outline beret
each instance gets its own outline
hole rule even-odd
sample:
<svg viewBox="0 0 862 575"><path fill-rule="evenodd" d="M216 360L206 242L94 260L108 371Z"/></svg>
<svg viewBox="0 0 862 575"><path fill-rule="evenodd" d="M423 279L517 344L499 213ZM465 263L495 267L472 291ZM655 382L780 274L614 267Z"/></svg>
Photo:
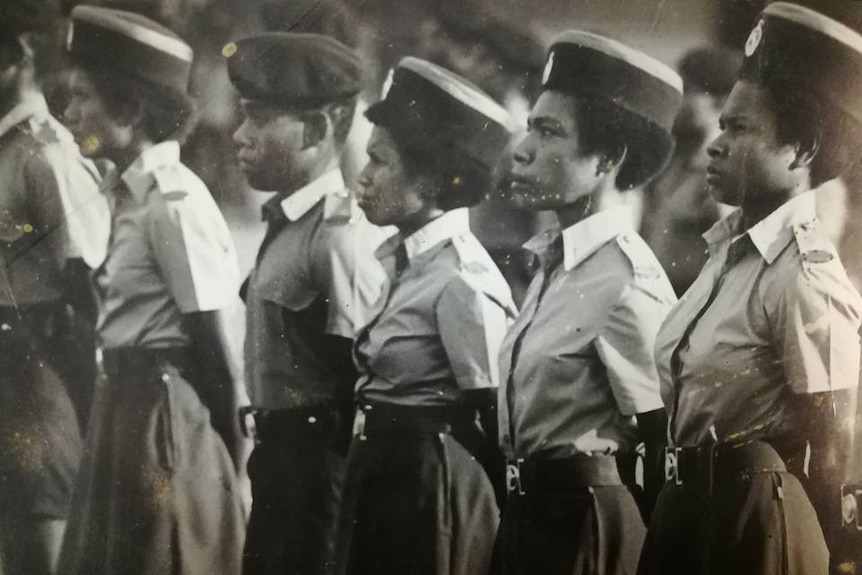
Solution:
<svg viewBox="0 0 862 575"><path fill-rule="evenodd" d="M228 75L242 97L267 101L281 106L306 108L313 107L357 94L362 88L362 68L360 58L353 50L331 37L308 33L271 32L239 40L235 44L236 49L228 59Z"/></svg>
<svg viewBox="0 0 862 575"><path fill-rule="evenodd" d="M71 14L71 23L67 40L67 48L73 61L78 64L100 68L107 68L144 79L156 84L186 92L193 58L192 48L169 29L141 15L125 11L82 5L74 8Z"/></svg>
<svg viewBox="0 0 862 575"><path fill-rule="evenodd" d="M644 181L661 171L673 151L672 126L682 104L683 83L679 75L666 65L646 54L615 40L586 31L575 30L564 33L554 40L549 50L542 81L542 89L556 91L576 96L598 97L616 106L631 119L629 129L639 131L633 141L644 142L643 146L629 147L624 167L638 183Z"/></svg>
<svg viewBox="0 0 862 575"><path fill-rule="evenodd" d="M444 68L414 57L405 57L389 73L381 100L368 108L366 115L371 122L397 133L408 145L421 150L434 151L446 146L467 156L489 170L495 166L502 151L511 137L512 123L508 113L488 95L473 84Z"/></svg>
<svg viewBox="0 0 862 575"><path fill-rule="evenodd" d="M739 77L772 88L777 94L790 90L819 97L821 101L843 112L858 122L862 121L862 35L843 24L809 8L785 2L777 2L768 6L760 15L745 44L745 56Z"/></svg>

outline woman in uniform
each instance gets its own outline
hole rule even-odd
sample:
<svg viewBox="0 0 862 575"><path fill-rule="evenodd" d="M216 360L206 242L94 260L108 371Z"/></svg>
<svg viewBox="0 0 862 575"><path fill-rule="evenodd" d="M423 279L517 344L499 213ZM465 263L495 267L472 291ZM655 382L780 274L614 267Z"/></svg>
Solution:
<svg viewBox="0 0 862 575"><path fill-rule="evenodd" d="M239 280L236 259L228 229L205 185L180 162L177 136L188 124L191 108L186 86L192 59L191 49L170 31L136 14L81 5L73 10L69 49L75 67L66 118L85 155L110 160L116 168L104 185L112 204L112 231L106 260L94 277L102 300L98 329L107 381L95 406L62 554L59 572L78 575L125 573L239 574L244 523L234 470L240 456L233 381L217 313L231 301Z"/></svg>
<svg viewBox="0 0 862 575"><path fill-rule="evenodd" d="M670 131L682 97L679 75L650 56L610 39L582 31L570 31L555 40L549 52L541 94L530 112L527 134L514 146L510 198L527 209L556 211L560 226L532 239L525 247L536 254L540 267L529 288L520 315L503 342L499 372L504 379L499 397L501 445L510 462L507 468L508 493L498 540L499 572L510 574L634 573L646 529L635 497L634 467L638 443L645 442L646 505L661 482L659 463L665 422L652 350L659 326L675 299L670 283L652 252L634 231L633 215L625 206L625 191L645 183L665 164L672 148Z"/></svg>
<svg viewBox="0 0 862 575"><path fill-rule="evenodd" d="M740 208L704 234L711 256L697 280L669 315L657 339L656 354L668 414L671 445L666 452L667 481L652 517L639 571L645 574L827 574L830 565L825 537L841 526L842 491L859 377L859 329L862 304L832 246L816 220L812 188L841 174L858 155L862 106L858 97L862 68L862 35L808 8L777 1L765 9L747 41L742 70L721 114L722 134L709 146L708 183L716 200ZM803 488L806 447L811 447L807 466L808 494ZM852 495L843 503L855 505Z"/></svg>
<svg viewBox="0 0 862 575"><path fill-rule="evenodd" d="M337 571L364 575L402 573L451 575L485 573L489 565L498 515L494 491L480 461L493 466L497 375L495 359L501 337L514 311L509 288L489 256L469 230L467 207L478 202L490 185L491 171L510 136L507 113L480 90L446 70L416 58L405 58L393 72L385 99L369 108L366 115L375 125L367 149L370 159L360 176L359 204L373 224L396 226L399 233L377 251L393 280L387 295L379 303L375 320L358 336L354 352L361 373L356 390L365 421L350 450Z"/></svg>

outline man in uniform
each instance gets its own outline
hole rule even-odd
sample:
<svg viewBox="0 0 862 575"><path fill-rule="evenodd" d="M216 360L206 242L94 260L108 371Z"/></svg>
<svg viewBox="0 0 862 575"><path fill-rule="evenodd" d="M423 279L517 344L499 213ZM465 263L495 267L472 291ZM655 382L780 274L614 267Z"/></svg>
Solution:
<svg viewBox="0 0 862 575"><path fill-rule="evenodd" d="M386 275L373 253L383 236L362 217L337 167L362 83L359 57L334 39L314 34L271 33L239 41L228 63L229 76L240 94L245 120L234 135L240 164L252 188L277 192L262 208L267 231L253 270L241 293L247 303L246 365L247 383L252 406L242 414L247 429L253 428L257 444L248 464L253 500L244 559L245 573L329 573L353 413L353 385L357 377L350 354L354 335L364 322L363 310L377 299Z"/></svg>
<svg viewBox="0 0 862 575"><path fill-rule="evenodd" d="M106 203L98 191L98 175L93 165L81 159L70 133L51 115L35 81L34 56L28 37L42 22L42 7L33 2L18 0L0 6L0 351L0 570L8 574L53 572L66 523L71 491L80 460L81 443L76 414L65 385L71 383L70 357L92 377L94 362L94 329L87 270L102 263L107 242L109 216ZM75 381L88 388L92 382L84 376Z"/></svg>

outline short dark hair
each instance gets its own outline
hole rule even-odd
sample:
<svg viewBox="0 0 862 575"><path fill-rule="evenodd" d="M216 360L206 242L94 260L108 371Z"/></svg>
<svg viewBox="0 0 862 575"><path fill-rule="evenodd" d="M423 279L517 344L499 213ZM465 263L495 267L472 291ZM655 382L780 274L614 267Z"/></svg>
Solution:
<svg viewBox="0 0 862 575"><path fill-rule="evenodd" d="M626 190L645 184L651 174L644 174L640 166L632 159L639 151L652 144L646 120L630 112L601 96L580 95L575 97L575 107L574 111L578 129L579 145L586 154L607 154L614 157L625 148L629 151L616 177L615 184L619 190Z"/></svg>
<svg viewBox="0 0 862 575"><path fill-rule="evenodd" d="M858 121L822 98L803 89L798 84L798 79L789 79L784 82L769 82L764 87L773 105L778 120L777 131L777 138L780 144L797 144L808 146L814 142L818 142L818 150L810 165L811 186L816 187L829 180L840 176L862 157L859 150L862 145L862 128Z"/></svg>
<svg viewBox="0 0 862 575"><path fill-rule="evenodd" d="M479 203L490 193L492 185L492 173L486 167L468 156L454 151L449 147L441 146L434 149L421 148L411 143L396 130L389 130L398 147L400 158L409 179L429 175L436 185L434 187L438 192L435 198L438 207L446 211L464 207L470 207Z"/></svg>
<svg viewBox="0 0 862 575"><path fill-rule="evenodd" d="M84 70L92 80L109 113L117 117L122 117L139 110L142 117L141 127L149 138L155 142L170 140L183 140L192 131L195 112L194 102L188 94L182 91L114 70L107 70L85 67Z"/></svg>

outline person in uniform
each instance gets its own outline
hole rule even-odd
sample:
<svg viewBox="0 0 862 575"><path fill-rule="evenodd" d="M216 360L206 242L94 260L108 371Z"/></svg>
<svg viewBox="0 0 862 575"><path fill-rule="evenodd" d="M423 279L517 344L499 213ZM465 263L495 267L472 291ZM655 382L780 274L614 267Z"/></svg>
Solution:
<svg viewBox="0 0 862 575"><path fill-rule="evenodd" d="M625 191L644 184L663 167L672 149L671 127L682 100L682 79L664 64L619 42L585 31L568 31L553 43L548 54L542 91L529 116L527 132L513 149L510 199L531 210L555 210L560 225L532 239L525 247L536 254L540 267L529 288L518 319L506 335L500 355L500 372L506 380L499 394L500 439L507 458L507 498L498 540L499 572L549 574L634 573L645 531L635 492L634 469L638 443L645 442L644 479L648 501L661 483L659 464L665 420L652 350L659 325L676 299L668 279L652 252L633 230L633 216L621 203Z"/></svg>
<svg viewBox="0 0 862 575"><path fill-rule="evenodd" d="M78 346L74 329L92 308L89 285L84 269L100 265L107 243L108 207L98 190L98 175L93 165L82 159L70 133L51 115L35 80L34 54L28 37L41 28L40 5L24 0L13 0L0 7L0 243L0 571L9 574L49 574L55 568L82 448L76 413L67 388L76 386L64 368L73 349L83 361L95 362L95 347ZM79 332L92 342L93 330Z"/></svg>
<svg viewBox="0 0 862 575"><path fill-rule="evenodd" d="M112 226L107 258L94 276L101 300L98 330L107 382L94 403L85 451L60 560L60 572L72 575L120 573L239 574L244 522L235 471L242 454L236 411L236 393L218 312L232 301L239 278L236 257L227 225L203 182L180 162L179 135L187 127L192 106L185 89L193 56L189 46L167 29L139 15L118 10L81 6L73 9L68 48L74 69L65 117L85 156L108 159L117 170L106 177L103 187L112 204Z"/></svg>
<svg viewBox="0 0 862 575"><path fill-rule="evenodd" d="M824 537L841 524L841 503L855 505L854 495L842 501L860 367L859 327L862 302L816 218L813 187L842 174L860 152L841 136L846 126L859 126L862 112L858 91L862 62L862 35L809 8L776 1L762 12L746 43L743 67L721 115L722 134L711 143L707 181L716 200L740 208L704 234L711 256L697 280L670 313L657 338L656 355L669 422L669 446L666 456L667 481L654 510L638 573L827 574L830 555ZM803 486L807 445L810 449L807 473L808 494Z"/></svg>
<svg viewBox="0 0 862 575"><path fill-rule="evenodd" d="M332 572L335 533L354 413L353 394L356 373L351 354L355 333L365 322L363 311L378 298L385 275L373 252L383 239L382 232L364 219L342 177L339 163L361 85L361 64L356 53L334 39L316 34L269 33L238 41L228 64L228 73L240 96L245 119L234 135L240 165L253 189L277 191L262 207L267 230L253 270L242 290L247 307L245 358L247 387L252 405L242 416L257 443L248 464L253 500L244 556L244 574L322 574Z"/></svg>
<svg viewBox="0 0 862 575"><path fill-rule="evenodd" d="M407 57L391 73L383 99L369 108L366 115L375 126L367 147L370 160L359 177L359 204L373 224L397 226L398 233L381 246L377 253L391 277L391 287L377 304L375 317L358 337L354 353L361 373L355 388L362 413L350 452L344 509L339 537L338 573L363 574L420 573L451 575L486 573L490 561L498 515L494 489L482 464L494 466L495 405L498 380L495 359L503 333L515 312L508 286L486 251L470 231L468 209L490 189L492 169L510 136L509 115L485 93L449 71L423 60Z"/></svg>

